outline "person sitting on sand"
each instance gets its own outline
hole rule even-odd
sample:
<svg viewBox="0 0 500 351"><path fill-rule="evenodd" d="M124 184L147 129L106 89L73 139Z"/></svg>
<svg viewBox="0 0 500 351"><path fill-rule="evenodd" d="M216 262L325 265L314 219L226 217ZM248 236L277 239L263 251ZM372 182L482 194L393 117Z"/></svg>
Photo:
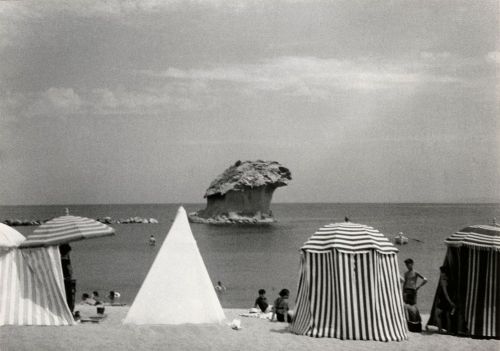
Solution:
<svg viewBox="0 0 500 351"><path fill-rule="evenodd" d="M273 321L276 314L277 321L281 322L285 322L291 323L291 317L289 313L289 304L288 306L289 290L287 289L282 289L279 293L279 297L275 300L274 305L272 309L272 315L270 320Z"/></svg>
<svg viewBox="0 0 500 351"><path fill-rule="evenodd" d="M443 333L443 316L445 319L447 332L450 332L451 326L451 318L455 313L456 306L451 299L449 295L448 288L448 269L444 266L440 266L440 276L436 300L435 317L438 328L438 333Z"/></svg>
<svg viewBox="0 0 500 351"><path fill-rule="evenodd" d="M259 295L255 301L254 308L255 308L259 307L262 312L267 312L267 310L269 307L269 305L267 301L267 297L265 297L266 291L263 289L261 289L258 291Z"/></svg>
<svg viewBox="0 0 500 351"><path fill-rule="evenodd" d="M96 305L98 305L102 303L100 300L99 295L100 294L96 291L93 291L92 296L92 300L93 298L96 302Z"/></svg>
<svg viewBox="0 0 500 351"><path fill-rule="evenodd" d="M82 296L82 300L81 302L82 304L86 304L94 306L98 303L97 302L95 299L91 298L89 294L87 293L83 293Z"/></svg>

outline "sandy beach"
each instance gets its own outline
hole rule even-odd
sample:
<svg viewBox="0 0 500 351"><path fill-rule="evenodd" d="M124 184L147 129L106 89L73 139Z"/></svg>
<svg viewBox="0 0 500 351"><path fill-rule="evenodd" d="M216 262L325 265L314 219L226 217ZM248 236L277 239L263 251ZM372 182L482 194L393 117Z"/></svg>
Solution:
<svg viewBox="0 0 500 351"><path fill-rule="evenodd" d="M0 328L0 350L5 351L41 350L160 350L283 350L324 350L328 349L347 350L430 350L434 349L445 350L499 350L500 342L496 340L479 340L443 335L432 332L418 334L410 333L409 340L402 342L348 341L324 338L312 338L288 333L287 324L256 318L243 317L239 315L248 311L241 309L225 309L226 323L219 325L138 326L122 324L129 307L116 307L106 306L106 319L98 323L83 323L70 327L4 326ZM77 306L83 317L93 315L96 308L88 306ZM235 318L241 319L242 330L232 330L228 324ZM429 315L424 315L423 320L427 321Z"/></svg>

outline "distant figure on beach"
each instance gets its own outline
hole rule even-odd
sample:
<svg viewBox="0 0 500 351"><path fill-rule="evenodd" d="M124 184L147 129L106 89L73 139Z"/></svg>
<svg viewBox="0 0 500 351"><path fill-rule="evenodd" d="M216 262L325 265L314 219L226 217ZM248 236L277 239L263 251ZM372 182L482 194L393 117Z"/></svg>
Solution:
<svg viewBox="0 0 500 351"><path fill-rule="evenodd" d="M396 236L394 240L396 244L403 245L408 243L408 237L404 236L403 232L399 232L397 236Z"/></svg>
<svg viewBox="0 0 500 351"><path fill-rule="evenodd" d="M349 219L346 215L344 219L345 222L349 222Z"/></svg>
<svg viewBox="0 0 500 351"><path fill-rule="evenodd" d="M410 257L404 261L407 268L407 273L406 271L402 280L403 284L403 300L405 304L407 321L408 323L408 329L413 332L421 332L421 317L419 311L417 307L417 292L421 287L427 283L427 279L419 273L413 269L414 261ZM420 278L421 282L417 283Z"/></svg>
<svg viewBox="0 0 500 351"><path fill-rule="evenodd" d="M447 333L450 333L451 325L451 318L455 313L456 307L449 295L448 288L448 270L446 266L440 266L440 276L436 300L435 317L438 328L438 333L443 333L443 319L445 320L446 324L445 323Z"/></svg>
<svg viewBox="0 0 500 351"><path fill-rule="evenodd" d="M152 248L153 247L156 245L156 240L153 234L151 234L149 240L149 244Z"/></svg>
<svg viewBox="0 0 500 351"><path fill-rule="evenodd" d="M277 321L281 322L285 322L291 323L291 317L289 313L289 304L288 306L289 290L287 289L282 289L279 293L279 297L274 301L274 305L272 309L273 312L270 320L273 321L275 316Z"/></svg>
<svg viewBox="0 0 500 351"><path fill-rule="evenodd" d="M265 296L266 292L264 289L260 289L258 292L259 295L255 301L254 305L254 309L255 308L259 307L262 312L267 312L269 305L267 301L267 297Z"/></svg>
<svg viewBox="0 0 500 351"><path fill-rule="evenodd" d="M219 294L221 294L225 292L226 291L226 287L220 282L222 281L218 281L216 286L215 287L216 292Z"/></svg>
<svg viewBox="0 0 500 351"><path fill-rule="evenodd" d="M81 302L82 304L86 304L94 306L98 303L97 302L95 299L91 298L89 294L87 293L83 293L82 296L82 300Z"/></svg>

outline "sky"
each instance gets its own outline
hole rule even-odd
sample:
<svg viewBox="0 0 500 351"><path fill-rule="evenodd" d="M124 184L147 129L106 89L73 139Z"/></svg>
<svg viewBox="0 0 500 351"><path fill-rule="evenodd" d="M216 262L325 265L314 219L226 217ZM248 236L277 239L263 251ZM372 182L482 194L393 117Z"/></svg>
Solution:
<svg viewBox="0 0 500 351"><path fill-rule="evenodd" d="M0 1L0 205L130 203L183 203L204 202L203 196L211 181L237 160L274 160L291 170L293 181L275 191L274 202L500 202L499 85L499 1L313 1L287 0L259 1L185 0L73 1Z"/></svg>

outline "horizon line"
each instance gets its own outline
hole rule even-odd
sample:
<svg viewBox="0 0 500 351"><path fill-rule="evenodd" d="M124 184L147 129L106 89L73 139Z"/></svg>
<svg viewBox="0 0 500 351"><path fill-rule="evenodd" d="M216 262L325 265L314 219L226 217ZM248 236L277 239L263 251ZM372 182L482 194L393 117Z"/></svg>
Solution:
<svg viewBox="0 0 500 351"><path fill-rule="evenodd" d="M420 204L424 205L428 204L437 205L448 205L452 204L457 205L472 205L476 204L481 205L500 205L500 200L494 201L489 200L487 201L459 201L455 202L447 201L430 202L426 201L406 202L388 201L389 202L357 201L331 202L323 201L316 202L312 201L299 201L295 202L291 201L275 202L271 203L271 205L276 204L396 204L405 205ZM129 202L123 203L70 203L48 204L0 204L0 207L33 206L112 206L143 205L206 205L206 202Z"/></svg>

